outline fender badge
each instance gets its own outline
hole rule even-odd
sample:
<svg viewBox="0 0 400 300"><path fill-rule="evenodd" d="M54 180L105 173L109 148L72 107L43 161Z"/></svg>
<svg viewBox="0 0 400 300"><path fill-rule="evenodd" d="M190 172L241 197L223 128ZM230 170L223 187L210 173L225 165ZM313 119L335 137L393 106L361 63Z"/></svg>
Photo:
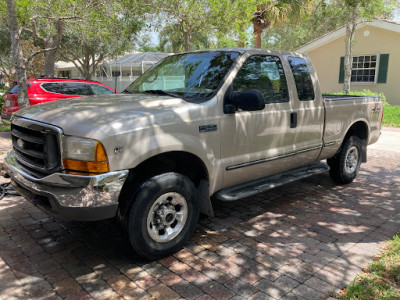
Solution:
<svg viewBox="0 0 400 300"><path fill-rule="evenodd" d="M117 154L123 153L124 149L124 147L123 146L119 146L114 148L114 153Z"/></svg>

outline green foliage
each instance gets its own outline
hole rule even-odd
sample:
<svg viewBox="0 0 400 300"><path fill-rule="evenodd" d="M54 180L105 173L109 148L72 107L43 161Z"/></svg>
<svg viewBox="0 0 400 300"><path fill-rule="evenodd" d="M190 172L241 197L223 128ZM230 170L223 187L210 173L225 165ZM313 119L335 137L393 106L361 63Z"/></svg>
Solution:
<svg viewBox="0 0 400 300"><path fill-rule="evenodd" d="M0 124L0 132L10 132L11 130L10 126L12 125L1 123Z"/></svg>
<svg viewBox="0 0 400 300"><path fill-rule="evenodd" d="M385 126L392 127L400 127L400 106L386 106L384 109L383 125Z"/></svg>
<svg viewBox="0 0 400 300"><path fill-rule="evenodd" d="M325 0L314 1L314 8L310 15L305 15L300 19L293 19L277 27L265 32L263 36L263 48L270 48L280 50L286 50L291 51L343 25L346 17L341 6L335 3L329 3Z"/></svg>
<svg viewBox="0 0 400 300"><path fill-rule="evenodd" d="M360 275L349 285L344 293L338 299L400 299L400 238L397 234L384 251L379 258L375 259L365 272Z"/></svg>

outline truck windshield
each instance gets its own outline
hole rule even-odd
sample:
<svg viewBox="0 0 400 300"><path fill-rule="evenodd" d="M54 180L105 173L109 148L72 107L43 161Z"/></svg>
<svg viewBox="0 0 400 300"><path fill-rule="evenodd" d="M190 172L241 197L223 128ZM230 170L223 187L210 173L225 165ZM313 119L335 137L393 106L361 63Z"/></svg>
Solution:
<svg viewBox="0 0 400 300"><path fill-rule="evenodd" d="M238 56L239 52L229 52L217 51L215 52L206 52L188 53L170 56L166 58L147 71L129 86L125 91L128 93L148 93L169 95L182 98L189 101L204 101L209 99L214 96L220 85L224 77Z"/></svg>

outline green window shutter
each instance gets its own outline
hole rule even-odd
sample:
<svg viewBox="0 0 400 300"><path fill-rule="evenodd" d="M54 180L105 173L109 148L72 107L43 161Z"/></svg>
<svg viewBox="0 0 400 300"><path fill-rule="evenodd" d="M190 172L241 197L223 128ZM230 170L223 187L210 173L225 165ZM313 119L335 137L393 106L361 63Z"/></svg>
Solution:
<svg viewBox="0 0 400 300"><path fill-rule="evenodd" d="M340 57L340 63L339 78L339 83L344 83L344 57Z"/></svg>
<svg viewBox="0 0 400 300"><path fill-rule="evenodd" d="M389 58L389 54L381 54L380 57L379 63L379 67L377 83L386 83L387 79L388 64Z"/></svg>

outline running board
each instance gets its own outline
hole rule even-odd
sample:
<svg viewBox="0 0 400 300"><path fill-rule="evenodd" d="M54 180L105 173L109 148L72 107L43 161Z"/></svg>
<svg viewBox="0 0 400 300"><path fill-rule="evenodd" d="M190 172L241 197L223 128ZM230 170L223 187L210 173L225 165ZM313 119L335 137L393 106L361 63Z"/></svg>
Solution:
<svg viewBox="0 0 400 300"><path fill-rule="evenodd" d="M314 175L322 173L329 170L329 168L326 164L322 163L318 163L303 167L286 172L280 174L267 177L235 186L228 188L223 189L214 194L215 198L216 198L222 201L233 201L237 200L258 194L279 186L308 177Z"/></svg>

